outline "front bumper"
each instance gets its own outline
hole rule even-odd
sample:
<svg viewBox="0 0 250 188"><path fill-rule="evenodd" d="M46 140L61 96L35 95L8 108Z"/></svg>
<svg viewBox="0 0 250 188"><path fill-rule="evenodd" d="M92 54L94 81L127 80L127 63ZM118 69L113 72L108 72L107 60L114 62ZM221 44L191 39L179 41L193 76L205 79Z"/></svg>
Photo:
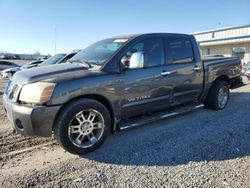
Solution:
<svg viewBox="0 0 250 188"><path fill-rule="evenodd" d="M51 136L54 122L57 113L61 107L61 105L57 106L53 106L49 107L45 106L31 106L33 107L21 105L10 101L9 101L6 95L4 95L3 98L3 104L7 113L8 118L10 121L12 126L18 133L29 136L38 136L47 137Z"/></svg>

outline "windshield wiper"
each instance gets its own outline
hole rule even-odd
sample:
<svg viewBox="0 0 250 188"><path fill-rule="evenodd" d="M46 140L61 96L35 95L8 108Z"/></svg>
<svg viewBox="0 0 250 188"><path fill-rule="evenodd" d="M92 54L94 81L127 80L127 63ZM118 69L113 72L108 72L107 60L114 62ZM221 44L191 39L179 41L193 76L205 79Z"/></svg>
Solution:
<svg viewBox="0 0 250 188"><path fill-rule="evenodd" d="M78 60L67 60L71 63L75 63L74 62L88 65L90 69L92 66L87 60L76 59Z"/></svg>

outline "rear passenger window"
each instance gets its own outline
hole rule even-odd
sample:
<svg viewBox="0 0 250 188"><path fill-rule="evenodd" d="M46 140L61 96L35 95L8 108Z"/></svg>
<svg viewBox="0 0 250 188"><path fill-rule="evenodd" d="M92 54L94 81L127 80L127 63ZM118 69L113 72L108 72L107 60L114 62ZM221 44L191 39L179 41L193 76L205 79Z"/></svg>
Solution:
<svg viewBox="0 0 250 188"><path fill-rule="evenodd" d="M188 63L192 62L194 58L193 53L192 45L189 39L185 38L181 38L177 37L179 38L172 38L168 39L168 45L170 49L171 53L172 61L172 63Z"/></svg>

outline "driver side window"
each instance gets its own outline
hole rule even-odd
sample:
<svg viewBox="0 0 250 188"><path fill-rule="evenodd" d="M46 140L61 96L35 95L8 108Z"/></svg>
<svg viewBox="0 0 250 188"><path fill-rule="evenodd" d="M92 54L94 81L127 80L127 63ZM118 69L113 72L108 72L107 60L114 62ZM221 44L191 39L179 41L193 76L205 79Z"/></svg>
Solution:
<svg viewBox="0 0 250 188"><path fill-rule="evenodd" d="M121 60L121 62L125 67L129 69L138 68L150 67L162 65L164 64L164 60L163 43L161 38L149 38L151 39L146 39L141 41L137 43L128 50L124 55ZM134 61L138 61L139 62L134 62Z"/></svg>

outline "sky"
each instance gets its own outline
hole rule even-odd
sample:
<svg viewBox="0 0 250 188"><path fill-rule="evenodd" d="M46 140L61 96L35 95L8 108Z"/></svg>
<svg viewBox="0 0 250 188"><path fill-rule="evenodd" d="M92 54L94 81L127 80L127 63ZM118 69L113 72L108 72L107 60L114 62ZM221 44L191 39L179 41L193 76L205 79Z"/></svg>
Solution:
<svg viewBox="0 0 250 188"><path fill-rule="evenodd" d="M150 0L53 0L0 0L0 52L5 51L13 53L33 53L37 51L43 54L51 54L63 52L69 52L75 49L81 49L98 40L120 35L129 34L157 32L180 33L190 33L218 28L250 24L250 0Z"/></svg>

